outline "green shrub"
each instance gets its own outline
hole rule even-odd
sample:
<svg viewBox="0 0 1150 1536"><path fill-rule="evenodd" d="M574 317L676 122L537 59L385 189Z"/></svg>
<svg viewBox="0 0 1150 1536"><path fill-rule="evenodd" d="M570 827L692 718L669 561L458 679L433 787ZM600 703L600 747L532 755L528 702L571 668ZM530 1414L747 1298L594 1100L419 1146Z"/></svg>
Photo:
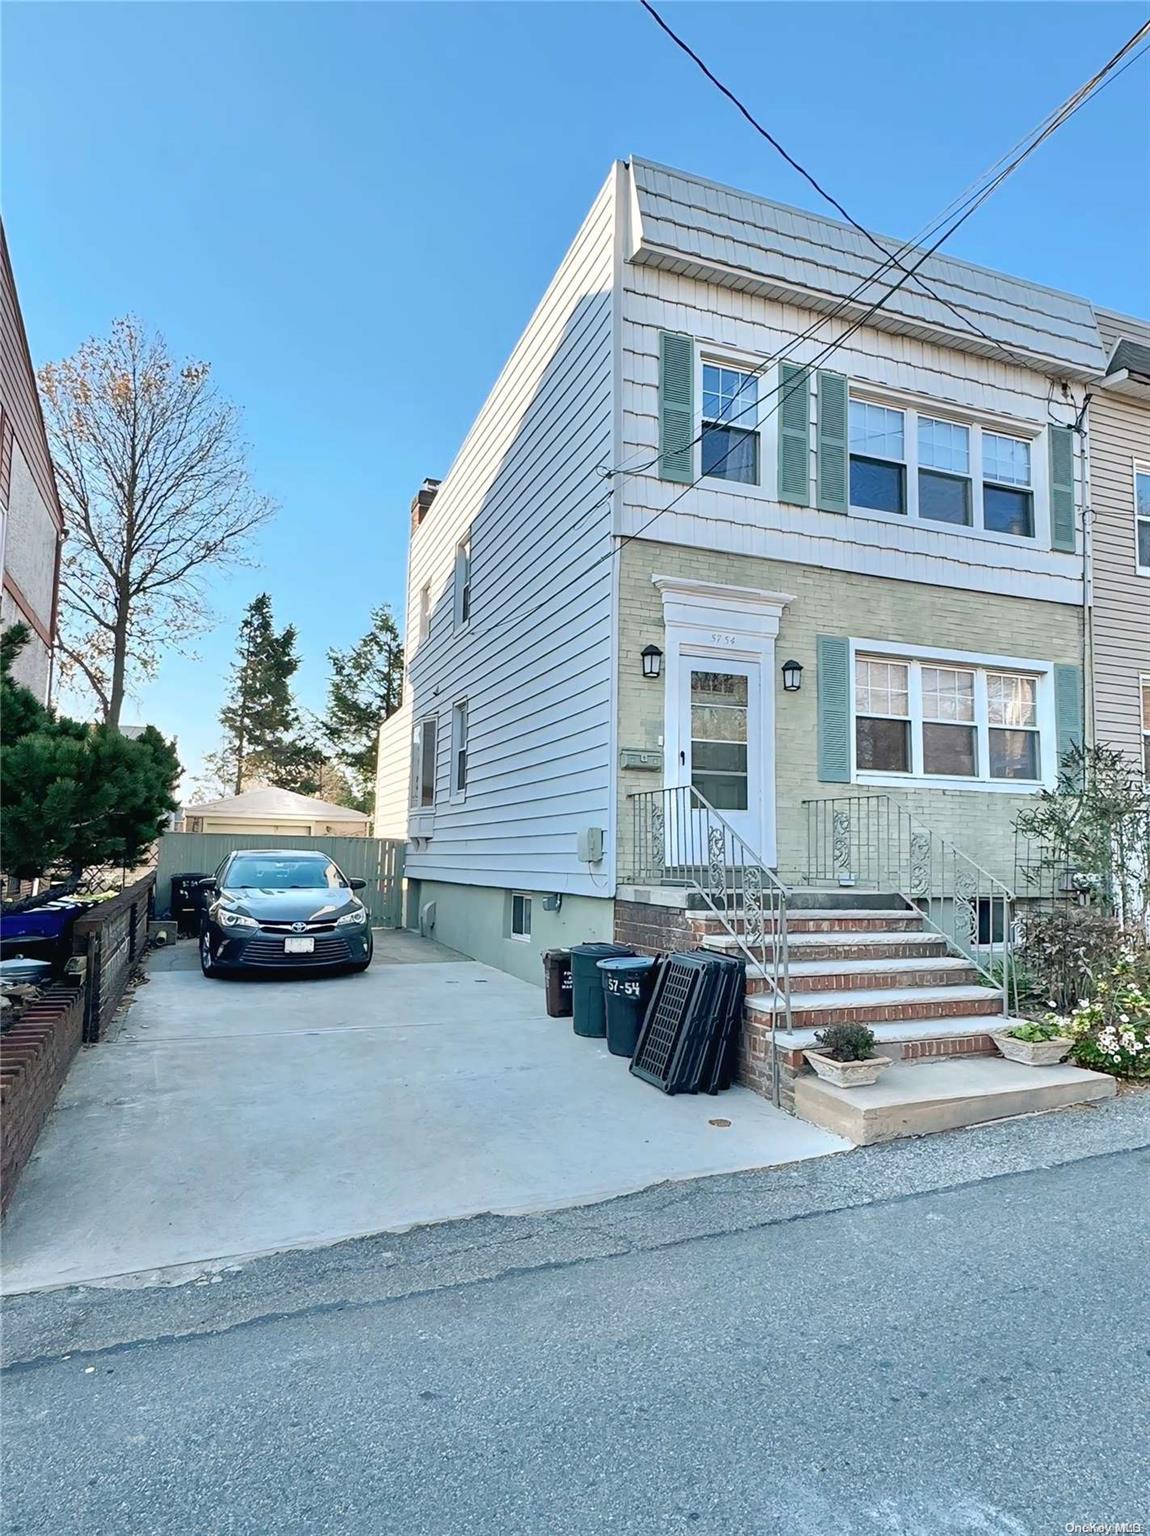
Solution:
<svg viewBox="0 0 1150 1536"><path fill-rule="evenodd" d="M864 1025L856 1023L844 1023L830 1026L815 1035L816 1043L821 1053L837 1061L846 1062L867 1060L876 1056L874 1032Z"/></svg>
<svg viewBox="0 0 1150 1536"><path fill-rule="evenodd" d="M1048 1016L1046 1021L1025 1023L1007 1031L1008 1037L1031 1043L1041 1043L1057 1038L1064 1038L1066 1033L1060 1021L1055 1023L1053 1016Z"/></svg>
<svg viewBox="0 0 1150 1536"><path fill-rule="evenodd" d="M1122 949L1122 932L1116 920L1090 908L1068 907L1025 914L1017 959L1028 978L1031 995L1039 999L1057 1014L1069 1013L1092 994L1096 976L1107 972Z"/></svg>

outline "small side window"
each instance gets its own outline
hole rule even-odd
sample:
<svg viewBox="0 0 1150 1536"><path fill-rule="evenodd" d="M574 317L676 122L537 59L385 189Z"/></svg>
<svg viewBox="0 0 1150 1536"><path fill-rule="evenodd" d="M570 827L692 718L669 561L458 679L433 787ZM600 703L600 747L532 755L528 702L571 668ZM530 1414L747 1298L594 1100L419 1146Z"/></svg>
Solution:
<svg viewBox="0 0 1150 1536"><path fill-rule="evenodd" d="M470 620L471 610L471 562L470 535L460 542L456 549L454 600L454 620L456 627L466 626Z"/></svg>
<svg viewBox="0 0 1150 1536"><path fill-rule="evenodd" d="M460 700L453 706L452 721L452 780L451 791L453 798L462 798L466 792L468 772L468 706L466 700Z"/></svg>
<svg viewBox="0 0 1150 1536"><path fill-rule="evenodd" d="M532 919L532 897L526 893L512 892L511 911L510 936L521 941L529 941L531 937Z"/></svg>

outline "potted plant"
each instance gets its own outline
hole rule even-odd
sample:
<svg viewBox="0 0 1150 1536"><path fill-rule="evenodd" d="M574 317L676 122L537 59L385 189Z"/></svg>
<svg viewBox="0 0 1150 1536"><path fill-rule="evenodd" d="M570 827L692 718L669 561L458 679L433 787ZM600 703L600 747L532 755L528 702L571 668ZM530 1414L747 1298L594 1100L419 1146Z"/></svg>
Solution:
<svg viewBox="0 0 1150 1536"><path fill-rule="evenodd" d="M847 1088L873 1084L884 1070L892 1064L891 1058L876 1054L874 1032L863 1024L844 1023L830 1026L816 1034L817 1049L805 1050L803 1055L819 1077L839 1087Z"/></svg>
<svg viewBox="0 0 1150 1536"><path fill-rule="evenodd" d="M1065 1021L1052 1016L1043 1021L1031 1021L1020 1023L1005 1031L992 1033L992 1037L1001 1054L1008 1059L1023 1064L1035 1066L1056 1065L1066 1058L1074 1044L1073 1038L1065 1032Z"/></svg>

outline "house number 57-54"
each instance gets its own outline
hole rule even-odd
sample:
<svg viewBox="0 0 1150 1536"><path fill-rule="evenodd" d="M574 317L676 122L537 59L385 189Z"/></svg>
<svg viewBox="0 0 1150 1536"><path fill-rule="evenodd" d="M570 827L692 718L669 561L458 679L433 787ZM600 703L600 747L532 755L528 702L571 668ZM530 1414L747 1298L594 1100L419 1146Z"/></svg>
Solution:
<svg viewBox="0 0 1150 1536"><path fill-rule="evenodd" d="M710 638L711 643L716 646L731 648L736 646L736 638L734 635L718 632L712 632Z"/></svg>

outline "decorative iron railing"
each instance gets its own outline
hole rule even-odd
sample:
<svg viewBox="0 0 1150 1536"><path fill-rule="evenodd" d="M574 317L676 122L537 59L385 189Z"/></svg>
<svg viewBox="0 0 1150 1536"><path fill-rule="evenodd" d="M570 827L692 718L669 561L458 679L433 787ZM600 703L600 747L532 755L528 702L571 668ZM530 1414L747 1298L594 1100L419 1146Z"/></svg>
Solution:
<svg viewBox="0 0 1150 1536"><path fill-rule="evenodd" d="M868 886L900 896L921 912L928 926L945 937L1001 994L1004 1014L1018 1004L1013 962L1015 896L1011 889L936 832L916 821L905 807L885 795L869 795L806 800L807 878L813 883Z"/></svg>
<svg viewBox="0 0 1150 1536"><path fill-rule="evenodd" d="M680 786L631 794L632 826L630 869L622 874L636 885L678 887L696 893L711 912L717 915L749 966L765 980L774 1005L769 1020L772 1043L778 1025L792 1032L787 926L788 890L761 858L693 786ZM776 1103L778 1099L778 1064L771 1050Z"/></svg>

